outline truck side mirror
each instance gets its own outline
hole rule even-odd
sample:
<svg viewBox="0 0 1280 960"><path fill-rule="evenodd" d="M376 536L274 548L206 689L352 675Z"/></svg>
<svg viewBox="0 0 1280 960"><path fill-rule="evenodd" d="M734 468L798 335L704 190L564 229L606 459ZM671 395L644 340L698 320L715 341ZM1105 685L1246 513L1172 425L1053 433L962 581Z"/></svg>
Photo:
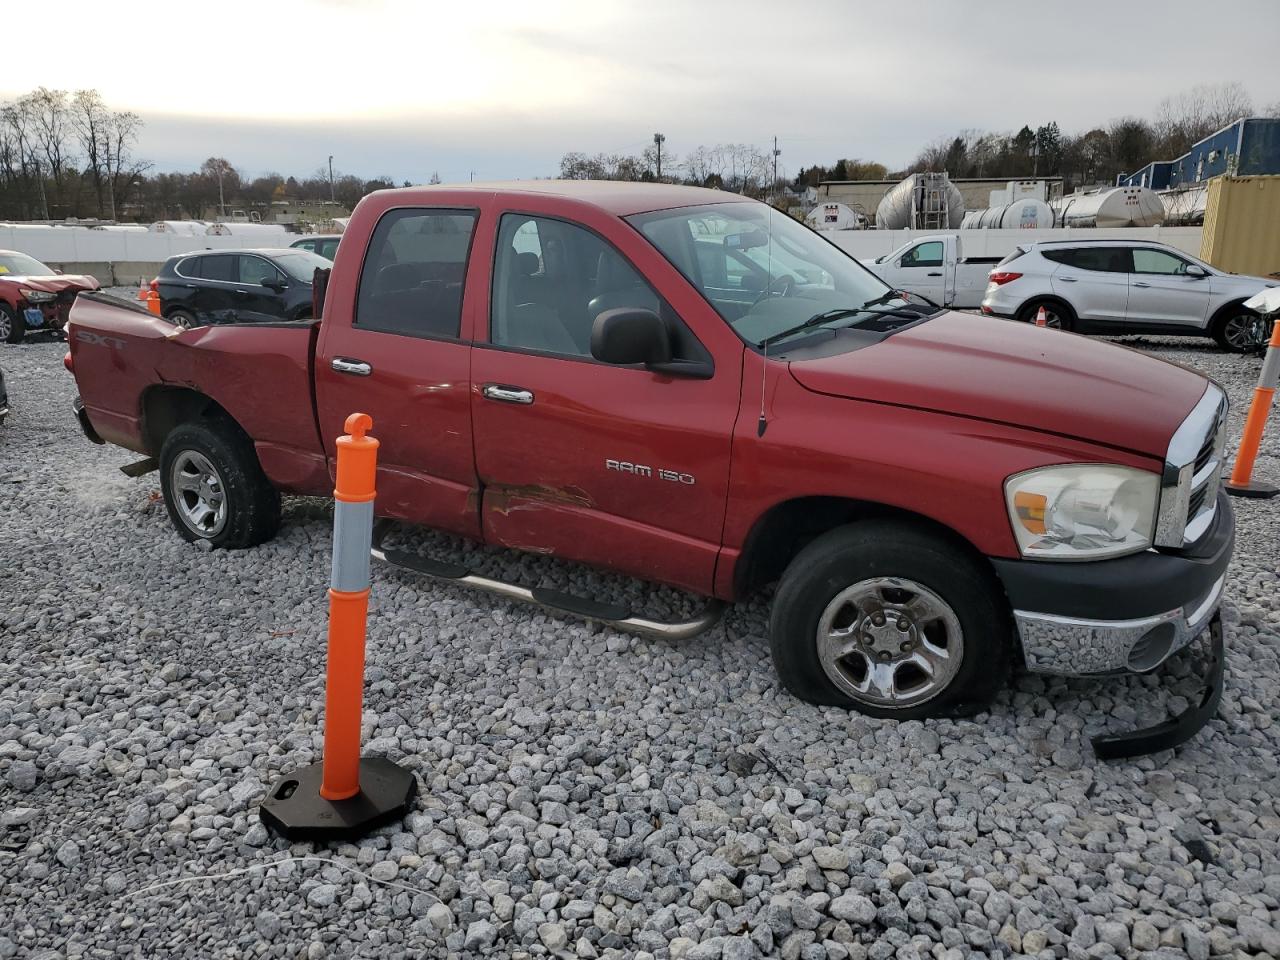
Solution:
<svg viewBox="0 0 1280 960"><path fill-rule="evenodd" d="M598 360L615 365L650 364L663 364L671 361L671 337L666 323L655 313L649 309L624 307L603 311L594 322L591 337L591 355Z"/></svg>

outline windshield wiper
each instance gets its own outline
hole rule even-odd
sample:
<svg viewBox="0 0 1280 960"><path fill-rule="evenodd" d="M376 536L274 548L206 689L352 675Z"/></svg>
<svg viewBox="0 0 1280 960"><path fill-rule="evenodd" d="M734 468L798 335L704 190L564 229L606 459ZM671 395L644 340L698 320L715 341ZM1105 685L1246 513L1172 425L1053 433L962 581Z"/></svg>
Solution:
<svg viewBox="0 0 1280 960"><path fill-rule="evenodd" d="M916 320L928 315L920 312L901 308L875 309L871 306L876 302L870 300L868 304L857 308L840 308L819 313L792 327L766 337L757 343L757 347L766 347L781 340L817 326L859 314L875 316L896 316L911 320Z"/></svg>

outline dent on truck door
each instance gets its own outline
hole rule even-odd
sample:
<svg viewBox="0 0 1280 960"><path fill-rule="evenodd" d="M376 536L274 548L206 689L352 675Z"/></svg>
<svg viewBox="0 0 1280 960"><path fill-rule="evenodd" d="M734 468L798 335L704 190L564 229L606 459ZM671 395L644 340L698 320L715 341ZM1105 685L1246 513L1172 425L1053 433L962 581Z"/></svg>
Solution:
<svg viewBox="0 0 1280 960"><path fill-rule="evenodd" d="M315 371L318 415L322 437L330 457L347 415L359 411L373 417L373 434L378 438L377 513L474 537L479 536L468 385L470 344L459 338L468 251L476 219L473 209L396 208L383 214L373 232L358 280L359 297L335 297L326 307Z"/></svg>
<svg viewBox="0 0 1280 960"><path fill-rule="evenodd" d="M717 364L712 379L684 379L596 362L590 355L590 334L595 317L606 310L630 306L666 311L671 324L682 322L624 256L596 233L558 219L508 213L502 217L497 235L488 345L476 343L472 372L477 467L484 493L482 521L486 540L601 565L639 576L710 593L721 536L728 479L730 440L739 394L740 358Z"/></svg>

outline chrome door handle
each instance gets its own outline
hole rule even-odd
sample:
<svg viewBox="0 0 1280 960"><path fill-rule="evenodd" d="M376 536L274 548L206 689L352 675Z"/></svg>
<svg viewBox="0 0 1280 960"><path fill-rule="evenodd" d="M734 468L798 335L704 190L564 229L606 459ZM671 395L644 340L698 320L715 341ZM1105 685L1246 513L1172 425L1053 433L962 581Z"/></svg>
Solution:
<svg viewBox="0 0 1280 960"><path fill-rule="evenodd" d="M1067 276L1057 278L1064 282L1077 282L1078 278Z"/></svg>
<svg viewBox="0 0 1280 960"><path fill-rule="evenodd" d="M482 391L483 395L489 399L505 402L527 405L534 403L534 396L531 391L517 387L513 387L494 384L484 384Z"/></svg>
<svg viewBox="0 0 1280 960"><path fill-rule="evenodd" d="M1151 283L1139 281L1135 281L1132 286L1143 288L1149 288Z"/></svg>
<svg viewBox="0 0 1280 960"><path fill-rule="evenodd" d="M236 289L234 292L239 295L249 295L247 290Z"/></svg>
<svg viewBox="0 0 1280 960"><path fill-rule="evenodd" d="M358 376L367 376L371 375L372 371L370 364L362 361L335 357L331 362L332 369L338 372Z"/></svg>

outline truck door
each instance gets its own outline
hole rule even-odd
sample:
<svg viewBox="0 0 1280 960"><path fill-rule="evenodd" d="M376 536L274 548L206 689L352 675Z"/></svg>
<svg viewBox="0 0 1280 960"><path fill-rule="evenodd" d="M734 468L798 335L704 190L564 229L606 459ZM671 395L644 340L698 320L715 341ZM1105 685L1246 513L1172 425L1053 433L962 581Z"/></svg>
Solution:
<svg viewBox="0 0 1280 960"><path fill-rule="evenodd" d="M478 538L479 534L468 383L469 346L461 332L468 253L478 214L476 209L416 207L389 208L378 220L358 270L349 263L338 263L331 289L338 295L326 302L315 366L316 398L320 431L333 467L334 440L343 433L344 418L355 411L371 414L379 442L376 509L379 514Z"/></svg>
<svg viewBox="0 0 1280 960"><path fill-rule="evenodd" d="M925 297L941 306L946 304L948 299L945 272L945 246L943 240L929 240L915 245L904 252L899 259L899 271L892 283L909 292ZM950 266L954 272L954 263Z"/></svg>
<svg viewBox="0 0 1280 960"><path fill-rule="evenodd" d="M638 366L613 366L592 359L589 340L595 318L605 310L634 306L662 313L675 333L680 355L713 357L682 316L696 310L705 325L711 309L647 243L600 213L592 227L537 213L507 212L496 223L487 344L479 331L471 361L477 470L483 487L483 525L485 540L610 567L642 578L659 579L710 593L723 529L732 431L738 407L742 344L717 318L718 334L733 342L718 351L713 374L706 380L662 375Z"/></svg>
<svg viewBox="0 0 1280 960"><path fill-rule="evenodd" d="M1189 276L1185 271L1191 262L1166 251L1152 248L1134 247L1132 251L1132 271L1129 276L1127 315L1129 322L1165 324L1199 331L1205 326L1211 291L1211 279L1207 276Z"/></svg>

